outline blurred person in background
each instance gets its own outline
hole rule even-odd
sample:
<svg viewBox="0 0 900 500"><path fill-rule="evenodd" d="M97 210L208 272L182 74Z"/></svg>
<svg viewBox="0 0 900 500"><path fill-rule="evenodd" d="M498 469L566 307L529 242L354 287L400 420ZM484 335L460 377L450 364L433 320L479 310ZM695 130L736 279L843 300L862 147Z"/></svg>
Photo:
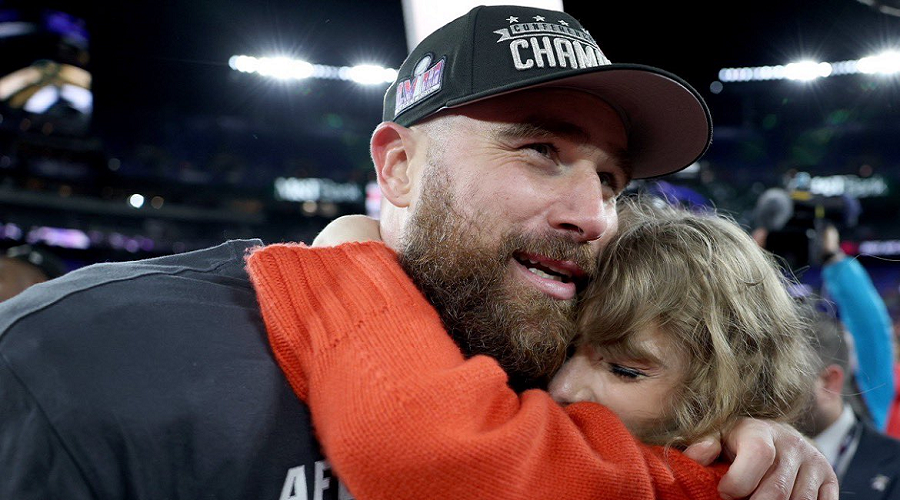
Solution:
<svg viewBox="0 0 900 500"><path fill-rule="evenodd" d="M8 249L0 258L0 302L7 300L19 294L34 285L62 276L67 270L63 261L47 249L39 246L29 245L20 245Z"/></svg>
<svg viewBox="0 0 900 500"><path fill-rule="evenodd" d="M874 285L869 274L857 259L848 257L840 248L840 235L835 225L828 225L824 228L819 247L821 252L823 293L834 302L840 322L852 337L855 364L851 366L850 378L856 390L851 401L860 416L866 419L881 432L886 431L889 411L896 389L894 375L897 363L895 358L892 322L884 300Z"/></svg>
<svg viewBox="0 0 900 500"><path fill-rule="evenodd" d="M680 78L653 67L610 63L593 38L570 14L520 6L478 7L432 33L406 59L384 97L383 121L372 134L370 148L382 193L381 234L443 318L464 353L494 356L520 391L543 384L564 360L573 334L574 295L593 271L596 255L617 226L615 199L633 177L655 177L686 168L705 152L712 138L709 111L699 94ZM264 243L246 239L192 252L141 261L87 266L0 308L0 499L79 498L259 499L350 498L321 452L306 406L297 397L276 361L245 266L246 253ZM746 419L723 437L727 455L737 457L720 485L727 496L742 497L755 490L766 498L815 497L822 487L828 499L836 496L836 478L822 455L795 430L777 422ZM666 498L644 477L641 489L628 488L638 479L616 492L586 492L589 498ZM502 481L487 474L462 479L473 495ZM559 478L589 482L590 477L560 467ZM606 480L614 472L602 464L589 472ZM395 478L400 482L419 480L412 475ZM641 457L617 457L626 464Z"/></svg>
<svg viewBox="0 0 900 500"><path fill-rule="evenodd" d="M801 430L812 438L834 468L838 477L842 498L860 498L876 500L900 499L900 485L896 484L900 476L900 441L886 435L859 415L850 403L852 396L847 390L854 356L853 342L837 319L825 311L812 309L811 330L820 370L816 386L814 404L806 419L798 425Z"/></svg>
<svg viewBox="0 0 900 500"><path fill-rule="evenodd" d="M830 299L836 308L838 318L851 335L857 355L847 374L850 383L856 386L858 390L852 390L849 402L857 409L858 416L868 421L877 429L883 432L887 429L888 412L895 395L895 362L892 323L884 300L876 288L868 272L857 259L848 257L841 249L839 231L834 223L821 220L812 225L815 236L808 251L816 253L808 261L821 265L822 288L821 295ZM756 241L765 248L783 248L778 240L784 233L770 230L761 224L752 232ZM797 268L789 268L787 272L797 272ZM804 249L798 249L796 253L802 253Z"/></svg>

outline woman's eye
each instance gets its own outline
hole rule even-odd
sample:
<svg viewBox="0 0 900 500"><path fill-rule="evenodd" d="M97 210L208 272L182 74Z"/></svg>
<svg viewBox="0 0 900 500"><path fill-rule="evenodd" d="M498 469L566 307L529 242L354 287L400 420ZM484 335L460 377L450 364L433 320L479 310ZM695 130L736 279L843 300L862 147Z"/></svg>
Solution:
<svg viewBox="0 0 900 500"><path fill-rule="evenodd" d="M610 363L609 368L611 373L619 377L626 379L633 380L646 376L644 373L639 370L612 363Z"/></svg>

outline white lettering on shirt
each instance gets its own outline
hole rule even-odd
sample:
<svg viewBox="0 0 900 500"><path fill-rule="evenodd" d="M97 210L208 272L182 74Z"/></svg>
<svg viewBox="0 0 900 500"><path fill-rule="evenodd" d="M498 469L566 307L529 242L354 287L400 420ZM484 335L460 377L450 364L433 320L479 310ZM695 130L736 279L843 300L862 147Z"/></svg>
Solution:
<svg viewBox="0 0 900 500"><path fill-rule="evenodd" d="M309 494L306 476L305 466L300 466L289 469L282 490L279 500L309 500ZM312 494L313 500L324 500L324 493L331 488L333 476L325 473L330 471L330 464L325 460L315 461L314 478L314 482ZM344 485L336 480L338 500L354 500L353 497Z"/></svg>

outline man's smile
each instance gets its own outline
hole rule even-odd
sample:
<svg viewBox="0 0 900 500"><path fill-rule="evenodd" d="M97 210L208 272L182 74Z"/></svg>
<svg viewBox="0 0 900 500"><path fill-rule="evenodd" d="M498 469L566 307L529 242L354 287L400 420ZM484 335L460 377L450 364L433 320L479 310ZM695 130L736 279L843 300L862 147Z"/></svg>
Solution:
<svg viewBox="0 0 900 500"><path fill-rule="evenodd" d="M555 299L562 300L570 300L575 298L577 287L576 283L585 275L584 270L573 261L554 260L541 255L517 252L513 256L513 265L525 279L543 293Z"/></svg>

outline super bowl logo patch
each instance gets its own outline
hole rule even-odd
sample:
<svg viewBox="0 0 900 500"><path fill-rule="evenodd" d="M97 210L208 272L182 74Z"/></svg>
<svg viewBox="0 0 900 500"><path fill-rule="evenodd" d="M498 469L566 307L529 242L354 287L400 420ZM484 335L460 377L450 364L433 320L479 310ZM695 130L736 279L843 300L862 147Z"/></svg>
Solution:
<svg viewBox="0 0 900 500"><path fill-rule="evenodd" d="M403 111L426 97L438 92L441 88L443 71L445 66L445 57L431 65L433 58L430 54L425 56L417 63L413 72L413 77L399 82L396 91L395 117Z"/></svg>
<svg viewBox="0 0 900 500"><path fill-rule="evenodd" d="M519 18L512 16L506 20L511 24L503 29L493 31L499 36L497 43L508 41L514 67L518 70L526 70L534 68L588 68L611 64L586 30L570 28L567 21L549 22L542 16L534 16L534 22L519 22Z"/></svg>

